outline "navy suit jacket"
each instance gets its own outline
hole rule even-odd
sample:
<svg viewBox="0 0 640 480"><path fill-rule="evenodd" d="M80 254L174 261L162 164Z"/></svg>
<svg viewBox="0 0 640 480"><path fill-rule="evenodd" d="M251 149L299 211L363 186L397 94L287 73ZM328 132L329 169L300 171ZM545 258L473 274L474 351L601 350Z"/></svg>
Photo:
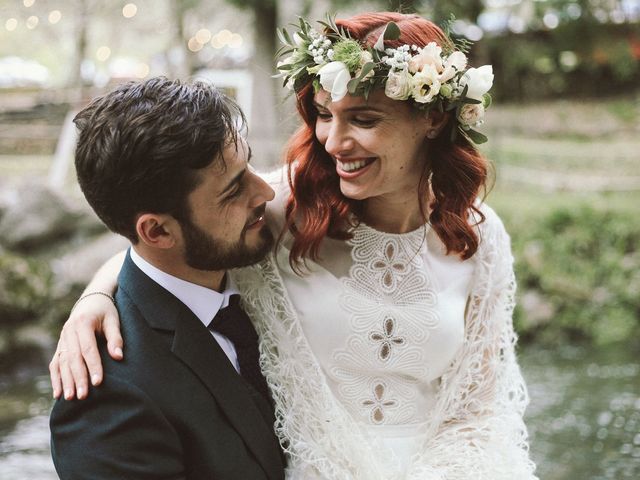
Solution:
<svg viewBox="0 0 640 480"><path fill-rule="evenodd" d="M284 478L282 453L273 431L274 417L271 405L241 378L208 330L184 304L141 271L127 256L119 277L116 298L126 350L124 361L111 360L102 341L100 347L105 373L102 386L91 389L87 400L58 400L51 413L52 455L60 479L155 479L280 480Z"/></svg>

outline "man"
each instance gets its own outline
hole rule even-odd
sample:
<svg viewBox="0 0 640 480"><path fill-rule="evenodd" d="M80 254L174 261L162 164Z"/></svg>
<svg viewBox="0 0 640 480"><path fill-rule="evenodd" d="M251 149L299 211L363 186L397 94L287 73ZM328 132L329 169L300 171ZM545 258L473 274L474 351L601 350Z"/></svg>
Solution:
<svg viewBox="0 0 640 480"><path fill-rule="evenodd" d="M104 344L99 347L105 370L101 387L84 393L85 400L58 400L51 413L52 456L61 479L163 479L272 480L284 478L281 452L273 431L274 417L265 381L258 367L257 336L226 279L226 269L254 264L266 255L274 240L264 223L265 203L273 198L273 190L249 169L250 149L238 132L244 119L237 105L208 85L155 78L144 82L127 84L98 99L78 114L75 121L80 131L76 154L76 167L81 188L92 208L110 229L129 238L132 243L121 270L115 300L122 323L122 332L131 353L119 363L111 359Z"/></svg>

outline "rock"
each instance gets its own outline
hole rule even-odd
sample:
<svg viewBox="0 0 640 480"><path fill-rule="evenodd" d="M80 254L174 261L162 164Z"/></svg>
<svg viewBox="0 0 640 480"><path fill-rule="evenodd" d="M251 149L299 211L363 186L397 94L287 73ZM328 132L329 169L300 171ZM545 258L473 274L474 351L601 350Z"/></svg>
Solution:
<svg viewBox="0 0 640 480"><path fill-rule="evenodd" d="M44 247L49 248L58 241L70 239L74 235L78 233L78 227L85 223L84 229L93 228L88 225L95 225L97 221L86 219L91 216L85 208L73 206L59 194L41 184L29 183L16 187L4 195L5 212L0 218L0 243L11 250L25 252L32 252Z"/></svg>
<svg viewBox="0 0 640 480"><path fill-rule="evenodd" d="M105 261L116 253L127 248L130 244L126 238L109 232L94 238L82 246L52 261L50 266L54 276L52 292L53 298L61 298L71 294L75 294L75 290L82 290L93 276L96 271Z"/></svg>

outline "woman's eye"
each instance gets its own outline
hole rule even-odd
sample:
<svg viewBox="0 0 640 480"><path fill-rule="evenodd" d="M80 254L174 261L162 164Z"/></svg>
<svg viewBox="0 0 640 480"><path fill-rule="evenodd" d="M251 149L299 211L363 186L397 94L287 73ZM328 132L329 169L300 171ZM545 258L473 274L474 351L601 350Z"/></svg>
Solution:
<svg viewBox="0 0 640 480"><path fill-rule="evenodd" d="M317 118L321 120L327 120L331 119L331 114L326 112L318 112L317 114Z"/></svg>
<svg viewBox="0 0 640 480"><path fill-rule="evenodd" d="M375 118L362 118L356 117L353 119L354 123L355 123L363 127L372 127L378 123L379 119Z"/></svg>

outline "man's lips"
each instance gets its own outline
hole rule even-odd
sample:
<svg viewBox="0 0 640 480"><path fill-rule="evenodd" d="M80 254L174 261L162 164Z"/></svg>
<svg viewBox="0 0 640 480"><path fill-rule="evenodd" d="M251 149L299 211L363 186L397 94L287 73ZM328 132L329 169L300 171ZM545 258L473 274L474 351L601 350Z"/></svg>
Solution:
<svg viewBox="0 0 640 480"><path fill-rule="evenodd" d="M247 222L246 227L247 228L252 228L256 226L258 226L258 224L264 223L264 217L266 209L266 204L254 210L254 214L252 218Z"/></svg>

